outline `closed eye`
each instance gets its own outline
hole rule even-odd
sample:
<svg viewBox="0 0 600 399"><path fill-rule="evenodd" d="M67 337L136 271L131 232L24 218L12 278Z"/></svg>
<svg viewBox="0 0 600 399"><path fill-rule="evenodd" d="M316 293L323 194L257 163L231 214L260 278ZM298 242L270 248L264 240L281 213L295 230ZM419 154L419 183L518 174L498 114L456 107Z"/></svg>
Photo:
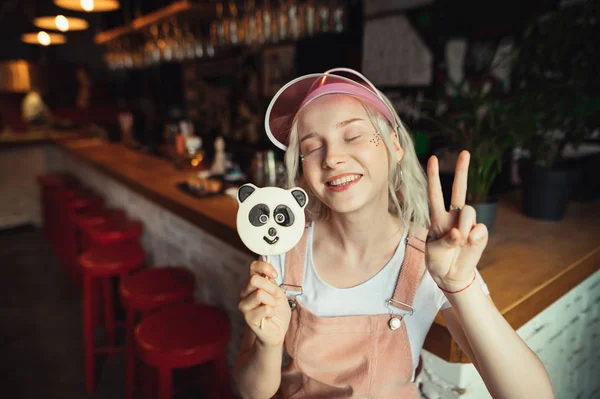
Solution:
<svg viewBox="0 0 600 399"><path fill-rule="evenodd" d="M357 140L363 137L365 133L362 129L361 129L357 127L353 128L345 129L344 133L342 137L345 142L352 142Z"/></svg>
<svg viewBox="0 0 600 399"><path fill-rule="evenodd" d="M319 151L322 147L323 149L323 144L319 145L319 143L314 143L313 145L307 146L306 145L306 149L303 151L301 151L304 156L310 155L311 154L316 151Z"/></svg>
<svg viewBox="0 0 600 399"><path fill-rule="evenodd" d="M321 146L317 147L316 147L308 149L304 152L304 156L309 155L314 152L317 151L323 147Z"/></svg>

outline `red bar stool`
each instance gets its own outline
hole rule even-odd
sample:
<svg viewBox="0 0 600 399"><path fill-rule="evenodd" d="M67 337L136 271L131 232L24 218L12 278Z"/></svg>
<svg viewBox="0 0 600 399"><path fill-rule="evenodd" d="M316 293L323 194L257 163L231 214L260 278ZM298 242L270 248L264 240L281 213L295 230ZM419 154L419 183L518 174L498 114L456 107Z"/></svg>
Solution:
<svg viewBox="0 0 600 399"><path fill-rule="evenodd" d="M69 174L56 174L52 173L44 175L38 177L37 180L40 188L40 192L42 224L43 233L48 241L53 244L56 240L55 232L57 219L56 217L57 211L57 205L54 199L56 196L56 191L77 187L79 183L75 177Z"/></svg>
<svg viewBox="0 0 600 399"><path fill-rule="evenodd" d="M222 311L215 307L201 304L183 304L168 307L143 319L135 329L135 339L141 359L148 365L157 368L159 373L159 399L171 399L173 395L172 378L172 370L178 368L186 368L211 362L213 375L207 376L206 381L210 382L210 399L224 399L233 398L225 351L231 336L231 327L228 317Z"/></svg>
<svg viewBox="0 0 600 399"><path fill-rule="evenodd" d="M90 210L79 213L76 217L76 225L78 236L77 245L78 255L84 250L93 245L91 242L87 232L107 223L120 223L125 222L127 218L125 212L120 209L98 209Z"/></svg>
<svg viewBox="0 0 600 399"><path fill-rule="evenodd" d="M122 303L126 311L126 399L134 398L135 389L136 363L135 354L134 331L137 317L140 313L143 318L152 312L173 304L187 302L192 302L195 286L195 278L193 273L184 267L155 267L150 269L142 270L133 274L123 277L120 284L120 294Z"/></svg>
<svg viewBox="0 0 600 399"><path fill-rule="evenodd" d="M132 220L125 218L115 218L104 223L85 227L82 231L83 240L85 248L107 247L128 243L132 243L140 245L140 238L143 230L142 223L136 220ZM113 283L114 278L121 276L119 274L104 278L95 286L91 289L95 290L100 289L102 294L104 313L104 326L106 333L108 343L113 346L116 339L116 321L113 297L116 292L116 287ZM97 320L99 315L96 307L94 307L94 319Z"/></svg>
<svg viewBox="0 0 600 399"><path fill-rule="evenodd" d="M141 222L137 220L126 219L116 219L112 220L108 223L101 224L85 229L84 233L86 236L85 241L92 246L106 246L119 243L132 242L139 242L143 230L143 226Z"/></svg>
<svg viewBox="0 0 600 399"><path fill-rule="evenodd" d="M110 306L105 306L105 315L107 320L112 317L111 321L105 324L107 339L107 347L94 347L94 312L97 292L93 286L99 282L104 282L118 276L124 276L144 266L145 257L143 248L138 243L126 243L102 247L93 247L83 253L78 259L83 277L83 330L84 352L85 383L87 393L92 392L95 387L95 355L99 353L114 353L122 350L115 347L115 331L116 327L112 313L112 301L105 300L105 305L108 301ZM105 297L107 290L103 290ZM111 294L109 289L108 294Z"/></svg>
<svg viewBox="0 0 600 399"><path fill-rule="evenodd" d="M76 282L76 260L78 256L76 218L79 213L87 211L98 210L102 208L104 200L90 190L86 189L70 189L58 195L59 206L59 219L60 227L59 232L60 236L58 248L58 253L59 257L73 281Z"/></svg>
<svg viewBox="0 0 600 399"><path fill-rule="evenodd" d="M90 240L87 233L88 230L93 229L110 222L121 222L126 220L126 215L124 211L120 209L97 209L93 208L91 209L85 210L76 214L75 219L76 236L75 243L75 252L77 258L86 249L91 246ZM81 288L81 275L75 259L74 271L75 279L77 288Z"/></svg>

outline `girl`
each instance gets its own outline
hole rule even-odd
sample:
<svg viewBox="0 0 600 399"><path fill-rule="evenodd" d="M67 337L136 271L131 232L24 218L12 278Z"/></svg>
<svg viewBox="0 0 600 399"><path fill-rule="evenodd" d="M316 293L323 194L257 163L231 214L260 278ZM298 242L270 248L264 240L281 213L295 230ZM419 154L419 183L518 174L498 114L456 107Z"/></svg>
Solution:
<svg viewBox="0 0 600 399"><path fill-rule="evenodd" d="M310 196L307 211L308 226L300 243L287 254L271 257L271 264L259 260L250 265L250 280L241 293L239 308L248 323L234 375L243 398L419 398L414 378L424 340L436 314L441 311L450 332L481 375L494 398L553 398L550 382L542 364L496 309L476 268L489 236L485 226L476 222L475 209L465 205L470 153L462 151L457 162L450 209L445 210L436 158L432 156L427 165L427 181L419 164L409 135L389 101L367 79L356 71L340 68L321 74L306 75L289 82L275 95L268 108L265 121L268 136L275 145L284 150L290 186L301 185Z"/></svg>

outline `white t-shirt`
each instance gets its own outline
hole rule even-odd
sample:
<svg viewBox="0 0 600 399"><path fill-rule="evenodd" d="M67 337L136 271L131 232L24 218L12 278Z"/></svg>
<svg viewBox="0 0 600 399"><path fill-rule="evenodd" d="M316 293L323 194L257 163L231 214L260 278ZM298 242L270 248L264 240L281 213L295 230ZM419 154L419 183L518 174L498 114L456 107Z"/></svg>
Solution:
<svg viewBox="0 0 600 399"><path fill-rule="evenodd" d="M407 311L394 307L388 307L387 302L393 295L400 269L404 256L408 231L406 223L402 239L391 259L380 272L365 282L354 287L341 289L332 286L322 280L318 275L314 266L312 252L312 247L314 223L310 224L304 270L303 295L296 296L297 301L305 308L319 317L370 315L389 314L390 308L394 314L403 314ZM438 287L427 270L416 292L413 304L414 312L412 316L406 315L403 320L406 326L412 354L413 374L419 362L419 357L424 341L436 315L439 311L451 306L444 294ZM285 261L285 254L270 257L270 262L277 272L278 276L275 281L280 286L283 280ZM477 277L485 293L490 294L488 289L477 270Z"/></svg>

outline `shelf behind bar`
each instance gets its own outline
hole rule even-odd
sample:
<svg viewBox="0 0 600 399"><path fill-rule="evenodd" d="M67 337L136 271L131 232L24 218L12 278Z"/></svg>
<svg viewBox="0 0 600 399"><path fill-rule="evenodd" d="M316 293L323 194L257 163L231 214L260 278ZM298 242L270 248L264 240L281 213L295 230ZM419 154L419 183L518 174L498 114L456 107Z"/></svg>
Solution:
<svg viewBox="0 0 600 399"><path fill-rule="evenodd" d="M119 37L134 33L148 26L167 18L172 17L185 12L191 12L202 16L209 20L216 18L216 7L215 3L194 3L189 0L180 0L158 10L134 19L131 23L109 30L96 34L94 38L96 44L103 44Z"/></svg>

